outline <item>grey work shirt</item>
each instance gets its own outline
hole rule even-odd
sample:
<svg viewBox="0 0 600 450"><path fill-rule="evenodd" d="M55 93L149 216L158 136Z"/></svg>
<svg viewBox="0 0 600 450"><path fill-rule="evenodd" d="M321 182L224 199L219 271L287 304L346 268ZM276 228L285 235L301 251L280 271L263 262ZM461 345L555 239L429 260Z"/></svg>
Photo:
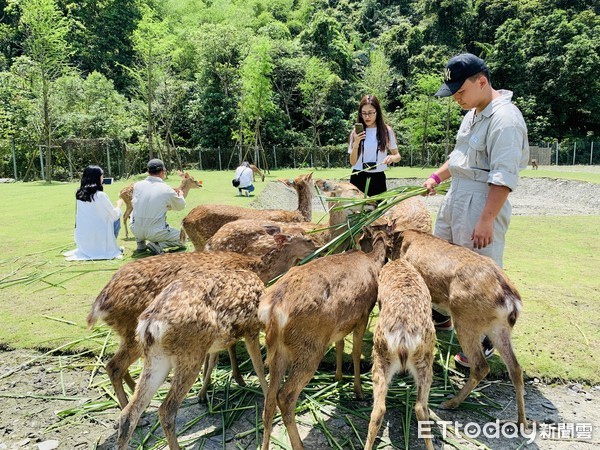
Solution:
<svg viewBox="0 0 600 450"><path fill-rule="evenodd" d="M133 222L136 227L148 230L163 229L167 227L166 220L166 214L167 210L182 210L185 206L186 202L184 197L177 194L175 190L164 182L160 177L148 176L145 180L138 182L134 185L134 189L132 201L133 207Z"/></svg>
<svg viewBox="0 0 600 450"><path fill-rule="evenodd" d="M505 186L512 190L516 188L519 172L527 167L529 156L529 148L526 124L520 111L511 101L513 93L507 90L498 90L501 96L495 99L478 115L474 108L468 112L462 122L457 135L455 147L449 158L449 171L453 177L458 177L490 184Z"/></svg>

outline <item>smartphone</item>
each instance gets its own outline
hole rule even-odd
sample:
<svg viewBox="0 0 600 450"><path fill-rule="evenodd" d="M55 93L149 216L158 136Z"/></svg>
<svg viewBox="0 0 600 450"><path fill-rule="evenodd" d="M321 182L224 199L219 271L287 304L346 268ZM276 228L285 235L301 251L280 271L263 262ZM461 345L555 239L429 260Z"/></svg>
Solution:
<svg viewBox="0 0 600 450"><path fill-rule="evenodd" d="M361 123L356 123L355 122L354 127L355 134L359 134L363 132L364 130L363 124Z"/></svg>
<svg viewBox="0 0 600 450"><path fill-rule="evenodd" d="M104 177L102 185L103 184L108 185L113 183L113 178L105 178Z"/></svg>

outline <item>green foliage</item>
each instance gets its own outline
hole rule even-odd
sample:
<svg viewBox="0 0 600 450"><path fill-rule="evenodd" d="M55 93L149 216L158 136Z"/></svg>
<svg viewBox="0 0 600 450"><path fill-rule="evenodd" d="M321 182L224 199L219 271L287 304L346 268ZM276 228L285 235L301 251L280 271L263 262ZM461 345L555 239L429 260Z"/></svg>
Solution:
<svg viewBox="0 0 600 450"><path fill-rule="evenodd" d="M493 87L513 90L515 102L523 109L531 142L571 139L592 139L600 133L600 6L590 0L385 0L249 0L116 0L71 2L64 0L0 0L0 98L0 137L15 137L18 161L36 171L32 150L40 142L59 144L68 138L110 135L127 141L136 152L158 153L175 164L179 158L174 149L190 152L197 148L226 148L230 154L234 145L291 147L312 145L337 146L345 144L358 99L366 92L374 92L382 101L401 142L421 159L436 161L443 157L458 127L458 109L446 100L429 98L420 86L425 78L440 74L449 57L468 50L486 59L491 72ZM91 107L86 96L93 91L92 83L107 94L94 97Z"/></svg>
<svg viewBox="0 0 600 450"><path fill-rule="evenodd" d="M373 50L370 55L370 63L363 75L363 82L365 87L365 91L375 94L380 101L383 107L385 108L388 102L387 97L388 90L392 83L392 73L389 61L383 52L379 50Z"/></svg>
<svg viewBox="0 0 600 450"><path fill-rule="evenodd" d="M329 62L331 70L341 77L346 78L350 75L351 63L351 54L348 41L343 34L339 23L325 11L316 13L306 30L300 34L299 39L306 50L310 55Z"/></svg>
<svg viewBox="0 0 600 450"><path fill-rule="evenodd" d="M320 132L325 120L329 105L328 98L330 94L341 82L340 78L330 70L325 62L316 57L311 57L306 64L306 70L304 80L299 84L299 88L302 94L304 108L303 109L304 114L311 126L311 142L313 146L321 145Z"/></svg>
<svg viewBox="0 0 600 450"><path fill-rule="evenodd" d="M272 112L275 107L273 100L273 93L271 85L270 76L273 67L270 53L271 49L270 41L265 38L257 38L251 46L248 54L242 63L240 70L241 94L239 105L241 127L241 136L237 136L242 145L251 143L255 149L260 145L262 121Z"/></svg>
<svg viewBox="0 0 600 450"><path fill-rule="evenodd" d="M422 75L417 77L411 92L407 97L400 121L400 133L410 149L411 164L429 164L437 165L443 163L447 155L451 150L453 136L449 134L449 129L455 129L461 120L460 109L449 97L438 101L432 97L441 84L441 77L437 75Z"/></svg>
<svg viewBox="0 0 600 450"><path fill-rule="evenodd" d="M128 100L116 91L111 80L97 72L93 72L84 79L75 74L59 78L56 82L54 94L57 114L63 119L57 132L66 136L76 136L82 138L100 138L107 137L128 140L131 136L131 128L135 125L128 113Z"/></svg>

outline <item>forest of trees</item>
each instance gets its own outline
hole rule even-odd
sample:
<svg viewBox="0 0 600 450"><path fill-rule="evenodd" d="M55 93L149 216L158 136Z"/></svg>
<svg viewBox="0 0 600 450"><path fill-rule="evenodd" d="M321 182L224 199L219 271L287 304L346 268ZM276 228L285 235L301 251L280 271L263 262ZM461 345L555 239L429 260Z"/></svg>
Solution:
<svg viewBox="0 0 600 450"><path fill-rule="evenodd" d="M0 175L31 179L41 176L41 161L46 165L46 179L65 177L66 158L87 165L86 153L111 151L116 160L126 154L131 169L142 171L146 158L159 155L179 167L203 149L220 149L236 166L239 154L262 165L272 164L270 149L277 148L280 165L293 149L327 149L342 156L361 95L374 92L384 104L386 119L396 131L404 164L440 163L449 149L461 118L460 108L450 99L434 99L447 58L466 50L484 58L490 67L493 87L510 89L527 122L531 144L557 142L570 154L574 142L589 146L600 132L600 3L596 0L80 0L0 0Z"/></svg>

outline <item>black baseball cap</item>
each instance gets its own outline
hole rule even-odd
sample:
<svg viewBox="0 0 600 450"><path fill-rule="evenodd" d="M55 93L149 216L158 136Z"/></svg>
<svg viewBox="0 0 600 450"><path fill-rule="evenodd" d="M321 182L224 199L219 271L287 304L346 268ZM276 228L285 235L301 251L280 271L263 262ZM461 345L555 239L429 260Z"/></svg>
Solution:
<svg viewBox="0 0 600 450"><path fill-rule="evenodd" d="M147 167L149 173L157 173L163 170L164 170L164 163L159 159L153 159L148 162Z"/></svg>
<svg viewBox="0 0 600 450"><path fill-rule="evenodd" d="M468 78L482 71L488 72L486 64L481 58L469 53L465 53L456 56L450 59L447 64L444 73L444 83L434 95L438 97L447 97L452 95L458 91L465 81Z"/></svg>

